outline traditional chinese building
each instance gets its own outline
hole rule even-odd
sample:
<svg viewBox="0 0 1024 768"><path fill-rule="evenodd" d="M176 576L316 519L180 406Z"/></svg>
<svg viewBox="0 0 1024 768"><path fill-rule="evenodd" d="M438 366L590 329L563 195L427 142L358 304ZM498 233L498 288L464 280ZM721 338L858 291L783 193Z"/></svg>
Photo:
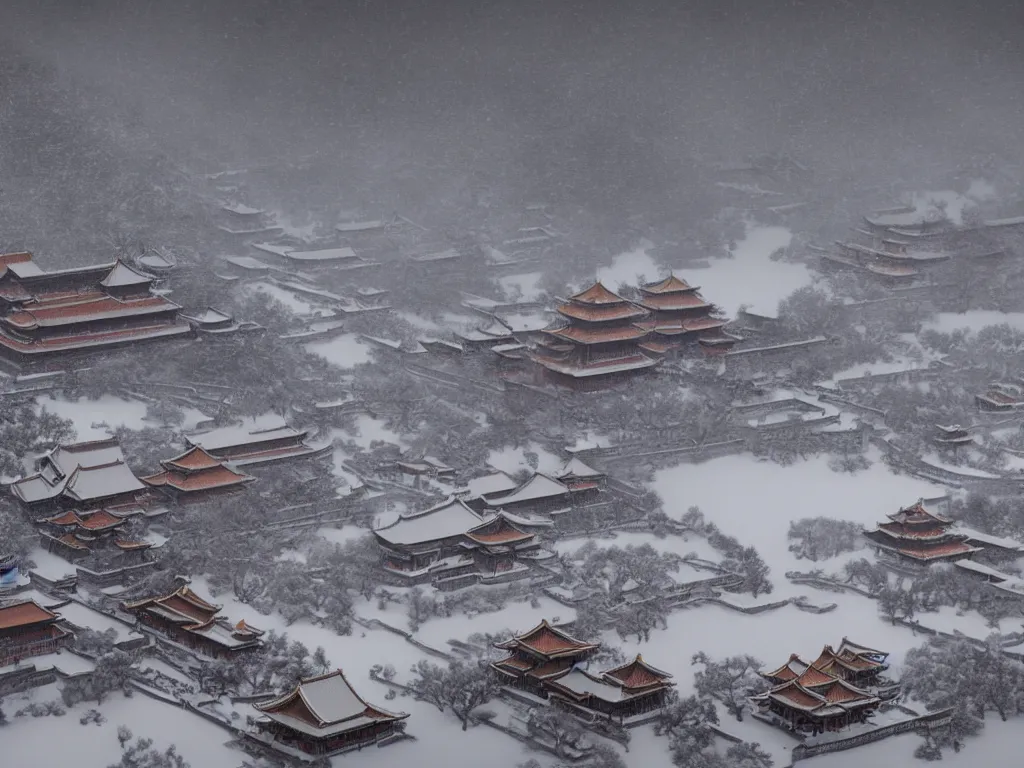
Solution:
<svg viewBox="0 0 1024 768"><path fill-rule="evenodd" d="M941 446L951 448L958 448L967 445L973 444L974 439L970 434L968 430L959 425L952 425L948 426L936 425L937 435L932 439L935 443Z"/></svg>
<svg viewBox="0 0 1024 768"><path fill-rule="evenodd" d="M421 512L400 515L392 524L373 530L382 554L382 566L386 574L404 584L433 583L440 588L454 588L477 582L492 583L528 576L528 567L520 558L533 559L543 555L534 533L522 529L513 516L500 513L487 517L472 510L461 499L451 498L444 502Z"/></svg>
<svg viewBox="0 0 1024 768"><path fill-rule="evenodd" d="M524 634L513 636L510 640L494 645L499 649L509 651L508 657L490 665L504 683L527 691L544 698L548 697L547 681L561 678L598 651L600 644L584 642L553 626L545 619L540 624Z"/></svg>
<svg viewBox="0 0 1024 768"><path fill-rule="evenodd" d="M236 466L258 465L278 461L322 455L329 449L330 445L315 447L308 444L309 431L291 427L281 419L276 418L256 423L228 426L186 436L187 446L201 448L216 459L229 462Z"/></svg>
<svg viewBox="0 0 1024 768"><path fill-rule="evenodd" d="M830 645L826 645L816 659L810 663L805 662L796 654L792 654L785 664L774 670L761 672L762 677L774 685L781 685L797 679L811 668L842 679L863 689L874 689L884 684L880 677L888 668L886 661L889 653L857 644L844 637L837 651Z"/></svg>
<svg viewBox="0 0 1024 768"><path fill-rule="evenodd" d="M266 330L261 325L250 321L236 321L230 314L208 306L206 309L186 314L182 313L179 317L191 325L195 332L209 338L216 338L240 332L258 332Z"/></svg>
<svg viewBox="0 0 1024 768"><path fill-rule="evenodd" d="M881 523L875 529L864 533L878 553L884 553L905 561L923 565L940 561L953 561L971 557L982 549L967 542L968 537L954 530L955 521L944 516L931 512L920 502L888 515L889 522Z"/></svg>
<svg viewBox="0 0 1024 768"><path fill-rule="evenodd" d="M556 475L557 480L574 492L578 493L602 488L606 485L607 475L589 466L578 458L574 457L566 462Z"/></svg>
<svg viewBox="0 0 1024 768"><path fill-rule="evenodd" d="M139 561L144 557L143 553L152 548L152 543L131 535L126 529L129 520L104 509L85 512L71 510L37 521L45 528L41 533L42 543L48 551L54 552L69 560L79 560L98 552L120 556L124 559Z"/></svg>
<svg viewBox="0 0 1024 768"><path fill-rule="evenodd" d="M325 675L301 680L294 689L280 697L252 705L262 715L254 722L258 732L257 739L276 749L321 757L363 747L402 730L407 714L390 712L368 703L353 689L340 669Z"/></svg>
<svg viewBox="0 0 1024 768"><path fill-rule="evenodd" d="M650 337L639 345L647 351L659 354L688 341L700 341L709 353L725 352L739 341L737 337L726 334L722 330L728 321L718 316L716 307L704 299L699 292L699 287L692 286L671 273L666 279L640 286L640 306L649 311L650 317L638 323L650 331Z"/></svg>
<svg viewBox="0 0 1024 768"><path fill-rule="evenodd" d="M597 486L581 485L578 491L560 481L541 473L536 473L510 493L488 496L484 502L486 508L496 510L500 509L516 512L530 511L535 512L549 512L570 508L578 498L587 498L597 490Z"/></svg>
<svg viewBox="0 0 1024 768"><path fill-rule="evenodd" d="M218 229L229 235L243 237L261 234L267 235L282 231L281 227L277 225L272 216L260 209L238 203L222 205L218 212Z"/></svg>
<svg viewBox="0 0 1024 768"><path fill-rule="evenodd" d="M10 487L15 496L28 508L39 511L62 509L90 510L103 506L144 503L150 495L145 484L141 482L127 465L117 439L107 439L57 446L34 461L33 473L14 481Z"/></svg>
<svg viewBox="0 0 1024 768"><path fill-rule="evenodd" d="M0 254L0 356L13 367L65 365L69 356L158 339L181 338L191 333L191 326L179 320L177 304L152 291L153 278L120 261L93 266L45 271L34 262L31 253Z"/></svg>
<svg viewBox="0 0 1024 768"><path fill-rule="evenodd" d="M918 240L945 236L954 232L956 228L944 212L936 207L922 208L910 206L879 211L864 217L865 221L879 237Z"/></svg>
<svg viewBox="0 0 1024 768"><path fill-rule="evenodd" d="M1024 407L1024 384L1017 381L1012 383L999 382L993 383L985 393L975 396L975 401L981 411L1012 411Z"/></svg>
<svg viewBox="0 0 1024 768"><path fill-rule="evenodd" d="M419 458L403 457L396 461L385 469L385 474L404 484L419 488L425 486L428 480L436 480L448 484L453 483L456 477L456 470L434 457L425 455Z"/></svg>
<svg viewBox="0 0 1024 768"><path fill-rule="evenodd" d="M562 676L545 682L551 699L570 709L582 708L623 724L627 719L662 709L674 684L670 681L673 676L647 664L639 653L631 662L596 675L582 668L575 668Z"/></svg>
<svg viewBox="0 0 1024 768"><path fill-rule="evenodd" d="M556 309L563 319L561 324L545 329L532 354L532 359L542 367L553 381L577 389L587 390L602 388L634 373L656 367L658 360L645 353L639 345L648 335L648 330L639 323L649 317L649 311L624 299L597 282L586 290L576 294Z"/></svg>
<svg viewBox="0 0 1024 768"><path fill-rule="evenodd" d="M237 492L243 490L246 484L255 479L232 468L200 447L194 447L171 459L160 461L164 471L141 479L148 485L162 490L179 503L187 503L205 500L212 496Z"/></svg>
<svg viewBox="0 0 1024 768"><path fill-rule="evenodd" d="M847 682L843 679L827 673L809 665L793 678L775 685L767 692L750 697L750 701L756 712L773 720L778 724L790 730L814 735L841 730L853 724L865 722L881 702L879 697ZM781 669L792 671L788 664Z"/></svg>
<svg viewBox="0 0 1024 768"><path fill-rule="evenodd" d="M496 471L470 479L464 488L459 489L455 492L471 506L478 509L484 508L489 499L507 494L515 490L519 485L514 478L502 471Z"/></svg>
<svg viewBox="0 0 1024 768"><path fill-rule="evenodd" d="M55 652L71 644L74 638L72 633L59 625L60 615L41 606L33 600L0 607L0 668L28 658Z"/></svg>
<svg viewBox="0 0 1024 768"><path fill-rule="evenodd" d="M185 584L169 594L122 603L122 609L136 616L140 624L153 629L174 641L204 655L216 658L227 657L257 648L261 645L260 638L264 633L248 624L243 620L233 625L224 617L218 615L222 607L205 601Z"/></svg>
<svg viewBox="0 0 1024 768"><path fill-rule="evenodd" d="M888 668L887 660L889 653L855 643L844 637L838 649L826 645L817 659L810 665L826 673L831 674L861 688L875 689L882 684L880 677Z"/></svg>

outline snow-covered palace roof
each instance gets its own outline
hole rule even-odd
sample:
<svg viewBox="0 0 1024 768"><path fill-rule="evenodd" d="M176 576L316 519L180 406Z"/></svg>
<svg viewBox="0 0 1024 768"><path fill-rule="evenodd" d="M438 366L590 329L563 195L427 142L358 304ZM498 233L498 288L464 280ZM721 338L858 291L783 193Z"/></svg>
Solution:
<svg viewBox="0 0 1024 768"><path fill-rule="evenodd" d="M450 498L440 504L420 512L401 514L397 520L390 524L374 530L375 535L386 543L396 545L410 545L456 537L482 524L485 519L471 509L458 498Z"/></svg>
<svg viewBox="0 0 1024 768"><path fill-rule="evenodd" d="M489 506L496 508L508 505L512 505L566 496L570 493L570 489L562 483L541 473L536 473L520 487L511 493L486 500Z"/></svg>

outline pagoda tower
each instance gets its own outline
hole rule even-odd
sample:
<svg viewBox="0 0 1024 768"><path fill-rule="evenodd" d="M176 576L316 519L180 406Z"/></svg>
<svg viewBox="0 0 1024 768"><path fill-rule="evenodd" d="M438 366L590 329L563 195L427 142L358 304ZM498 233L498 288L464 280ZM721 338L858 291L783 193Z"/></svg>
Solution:
<svg viewBox="0 0 1024 768"><path fill-rule="evenodd" d="M561 322L544 330L532 357L558 383L585 390L599 389L636 372L654 367L659 361L646 353L639 345L648 335L648 330L639 323L650 316L648 310L623 298L597 282L585 290L572 296L557 308Z"/></svg>
<svg viewBox="0 0 1024 768"><path fill-rule="evenodd" d="M887 553L905 561L924 565L939 561L953 561L968 558L982 550L968 543L968 537L955 531L953 519L931 512L920 502L888 515L889 522L881 523L873 530L864 533L877 551Z"/></svg>
<svg viewBox="0 0 1024 768"><path fill-rule="evenodd" d="M639 324L649 330L651 335L643 346L650 351L663 352L686 342L696 340L709 353L728 351L739 339L724 333L723 329L728 321L718 316L716 307L704 299L697 287L671 274L660 281L642 285L639 290L640 296L639 305L650 312L650 317Z"/></svg>

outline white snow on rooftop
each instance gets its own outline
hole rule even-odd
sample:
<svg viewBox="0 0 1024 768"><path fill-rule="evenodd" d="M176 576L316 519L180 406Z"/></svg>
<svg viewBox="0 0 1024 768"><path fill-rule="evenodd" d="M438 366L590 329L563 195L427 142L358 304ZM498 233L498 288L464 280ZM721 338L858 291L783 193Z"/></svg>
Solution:
<svg viewBox="0 0 1024 768"><path fill-rule="evenodd" d="M225 261L239 267L246 269L260 271L266 271L270 269L269 265L253 257L247 256L240 256L228 255L220 257Z"/></svg>
<svg viewBox="0 0 1024 768"><path fill-rule="evenodd" d="M101 285L108 287L122 287L126 286L147 284L153 281L150 276L141 273L122 262L118 261L109 274L101 280Z"/></svg>
<svg viewBox="0 0 1024 768"><path fill-rule="evenodd" d="M385 222L381 220L366 220L364 221L352 221L340 223L336 226L336 230L340 232L359 232L376 230L384 228Z"/></svg>
<svg viewBox="0 0 1024 768"><path fill-rule="evenodd" d="M393 523L374 531L379 537L393 544L410 544L447 538L459 535L482 523L483 518L457 499L449 499L441 504L423 511L403 514Z"/></svg>
<svg viewBox="0 0 1024 768"><path fill-rule="evenodd" d="M527 447L506 447L499 450L491 450L486 460L487 465L510 474L514 474L522 470L534 470L549 474L555 474L564 463L564 459L547 450L544 446L537 442L531 442ZM528 451L537 454L538 462L536 468L531 467L524 453Z"/></svg>
<svg viewBox="0 0 1024 768"><path fill-rule="evenodd" d="M287 258L299 261L328 261L354 259L358 258L354 250L349 247L336 248L306 251L296 251L292 250L282 254Z"/></svg>
<svg viewBox="0 0 1024 768"><path fill-rule="evenodd" d="M499 493L506 493L514 490L518 485L514 479L504 472L499 471L471 479L467 482L466 486L471 496L475 497Z"/></svg>
<svg viewBox="0 0 1024 768"><path fill-rule="evenodd" d="M494 507L552 498L567 494L569 490L565 485L558 481L541 474L535 474L518 489L506 495L489 498L488 506Z"/></svg>
<svg viewBox="0 0 1024 768"><path fill-rule="evenodd" d="M222 210L231 213L241 215L254 215L264 213L264 211L260 209L254 208L244 204L226 204L221 206Z"/></svg>
<svg viewBox="0 0 1024 768"><path fill-rule="evenodd" d="M209 451L215 451L231 447L286 438L302 437L303 432L288 425L283 418L275 414L265 414L261 416L245 418L238 424L214 429L199 433L194 433L186 437L189 443L200 446Z"/></svg>

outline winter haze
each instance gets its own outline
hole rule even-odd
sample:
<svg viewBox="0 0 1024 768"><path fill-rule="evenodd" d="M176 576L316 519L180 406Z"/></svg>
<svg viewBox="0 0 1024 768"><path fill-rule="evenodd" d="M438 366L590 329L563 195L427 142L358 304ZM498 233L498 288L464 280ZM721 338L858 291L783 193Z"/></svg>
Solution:
<svg viewBox="0 0 1024 768"><path fill-rule="evenodd" d="M549 2L11 0L0 8L0 752L3 764L131 768L259 768L491 764L511 768L755 768L1015 764L1024 738L1024 322L1024 6L1015 2L788 0Z"/></svg>

